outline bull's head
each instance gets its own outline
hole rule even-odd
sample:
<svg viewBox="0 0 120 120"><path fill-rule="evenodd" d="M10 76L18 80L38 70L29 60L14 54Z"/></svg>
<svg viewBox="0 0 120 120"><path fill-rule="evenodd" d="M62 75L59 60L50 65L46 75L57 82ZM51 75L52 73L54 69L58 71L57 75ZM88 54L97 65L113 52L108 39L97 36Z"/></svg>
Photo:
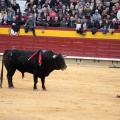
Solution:
<svg viewBox="0 0 120 120"><path fill-rule="evenodd" d="M59 69L63 70L67 68L67 66L63 57L61 54L56 54L58 55L53 55L53 59L55 59L56 63L56 69L59 70Z"/></svg>

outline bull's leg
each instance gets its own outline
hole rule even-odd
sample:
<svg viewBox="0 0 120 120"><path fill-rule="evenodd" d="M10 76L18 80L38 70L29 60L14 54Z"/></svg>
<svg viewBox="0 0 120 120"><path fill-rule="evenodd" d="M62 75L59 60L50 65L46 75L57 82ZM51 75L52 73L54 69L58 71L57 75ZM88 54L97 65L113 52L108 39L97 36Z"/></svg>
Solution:
<svg viewBox="0 0 120 120"><path fill-rule="evenodd" d="M13 76L16 70L17 69L11 69L11 70L7 72L8 85L9 88L14 88L12 80L12 76Z"/></svg>
<svg viewBox="0 0 120 120"><path fill-rule="evenodd" d="M45 78L41 78L42 85L42 89L45 90L46 90L45 83Z"/></svg>
<svg viewBox="0 0 120 120"><path fill-rule="evenodd" d="M35 75L34 76L34 85L33 89L36 90L37 88L38 77Z"/></svg>

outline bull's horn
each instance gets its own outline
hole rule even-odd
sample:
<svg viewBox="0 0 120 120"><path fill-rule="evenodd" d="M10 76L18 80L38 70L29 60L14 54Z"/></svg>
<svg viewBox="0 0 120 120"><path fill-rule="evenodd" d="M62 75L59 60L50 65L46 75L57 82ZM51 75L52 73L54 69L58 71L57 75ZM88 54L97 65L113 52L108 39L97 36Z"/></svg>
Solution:
<svg viewBox="0 0 120 120"><path fill-rule="evenodd" d="M62 55L63 58L68 56L68 54L66 55Z"/></svg>
<svg viewBox="0 0 120 120"><path fill-rule="evenodd" d="M53 55L54 60L58 55L57 53L57 55Z"/></svg>

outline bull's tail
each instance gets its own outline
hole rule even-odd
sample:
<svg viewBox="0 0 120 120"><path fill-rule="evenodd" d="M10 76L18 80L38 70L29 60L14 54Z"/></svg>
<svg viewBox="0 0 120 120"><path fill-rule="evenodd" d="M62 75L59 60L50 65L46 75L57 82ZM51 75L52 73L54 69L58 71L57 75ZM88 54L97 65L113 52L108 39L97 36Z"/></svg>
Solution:
<svg viewBox="0 0 120 120"><path fill-rule="evenodd" d="M3 76L3 59L2 62L2 66L0 79L0 87L2 88Z"/></svg>
<svg viewBox="0 0 120 120"><path fill-rule="evenodd" d="M22 72L22 80L24 77L24 72Z"/></svg>

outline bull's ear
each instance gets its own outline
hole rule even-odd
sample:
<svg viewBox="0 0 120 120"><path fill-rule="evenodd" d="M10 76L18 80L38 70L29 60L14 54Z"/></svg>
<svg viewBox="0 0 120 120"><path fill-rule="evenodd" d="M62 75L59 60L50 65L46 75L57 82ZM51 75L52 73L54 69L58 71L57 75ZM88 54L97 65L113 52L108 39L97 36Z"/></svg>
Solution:
<svg viewBox="0 0 120 120"><path fill-rule="evenodd" d="M58 54L57 55L53 55L53 59L57 58Z"/></svg>

